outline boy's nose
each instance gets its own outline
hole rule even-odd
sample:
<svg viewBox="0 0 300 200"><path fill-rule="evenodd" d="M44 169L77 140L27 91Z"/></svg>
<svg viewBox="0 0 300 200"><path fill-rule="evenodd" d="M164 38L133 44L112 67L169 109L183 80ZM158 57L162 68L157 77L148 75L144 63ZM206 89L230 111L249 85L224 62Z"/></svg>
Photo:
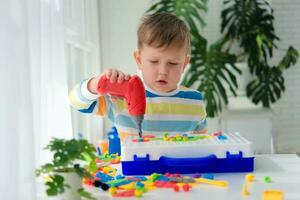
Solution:
<svg viewBox="0 0 300 200"><path fill-rule="evenodd" d="M167 75L168 73L167 66L165 65L161 65L159 69L159 74L163 75Z"/></svg>

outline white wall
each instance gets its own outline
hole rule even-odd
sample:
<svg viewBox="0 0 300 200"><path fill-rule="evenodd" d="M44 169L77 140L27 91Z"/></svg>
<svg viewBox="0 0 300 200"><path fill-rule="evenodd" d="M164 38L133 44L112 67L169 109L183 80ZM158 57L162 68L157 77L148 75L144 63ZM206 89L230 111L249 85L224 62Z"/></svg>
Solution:
<svg viewBox="0 0 300 200"><path fill-rule="evenodd" d="M100 36L102 45L101 46L102 55L101 56L101 63L104 69L111 67L117 68L124 71L128 73L136 73L136 65L133 58L133 51L136 50L137 38L136 33L139 21L145 11L150 5L151 1L145 0L147 1L133 0L128 1L120 0L101 0L100 3Z"/></svg>
<svg viewBox="0 0 300 200"><path fill-rule="evenodd" d="M100 17L101 23L100 27L101 41L101 52L102 50L101 64L104 69L110 67L115 67L129 73L135 73L135 65L132 54L136 47L136 31L139 20L145 11L153 1L147 0L142 1L136 0L127 1L115 0L100 0ZM300 125L299 121L300 115L300 104L296 104L300 101L300 91L297 87L300 83L299 77L300 73L299 63L297 66L287 71L284 75L286 79L286 91L283 97L277 104L273 106L274 111L273 118L273 133L275 136L275 143L277 148L277 152L300 152ZM275 0L271 1L275 11L275 25L277 33L281 38L280 47L287 47L288 44L292 44L300 51L300 28L299 24L300 16L299 10L300 6L300 2L291 0L286 1ZM216 0L208 3L210 12L206 16L207 27L203 33L210 43L219 37L220 23L219 15L221 8L221 2ZM219 129L220 123L219 119L208 119L209 126L212 131ZM282 57L281 53L278 57ZM110 128L110 125L105 126Z"/></svg>
<svg viewBox="0 0 300 200"><path fill-rule="evenodd" d="M300 61L298 61L297 65L285 72L284 74L286 86L286 90L283 97L274 106L273 126L275 139L275 147L280 152L300 152L300 125L299 121L300 117L300 88L299 90L300 82ZM278 44L279 47L284 48L288 48L289 45L293 45L300 52L300 5L300 1L290 0L281 1L279 0L273 0L272 3L275 14L275 26L277 33L281 40ZM282 57L284 52L281 51L274 55L280 58Z"/></svg>

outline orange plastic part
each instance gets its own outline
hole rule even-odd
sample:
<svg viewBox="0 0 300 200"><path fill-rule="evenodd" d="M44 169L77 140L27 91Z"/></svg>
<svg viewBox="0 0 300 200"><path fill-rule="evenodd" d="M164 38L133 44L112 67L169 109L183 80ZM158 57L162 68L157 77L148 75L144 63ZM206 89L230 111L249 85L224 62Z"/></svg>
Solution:
<svg viewBox="0 0 300 200"><path fill-rule="evenodd" d="M105 141L101 141L99 144L99 145L101 152L102 155L108 152L108 141L104 140Z"/></svg>

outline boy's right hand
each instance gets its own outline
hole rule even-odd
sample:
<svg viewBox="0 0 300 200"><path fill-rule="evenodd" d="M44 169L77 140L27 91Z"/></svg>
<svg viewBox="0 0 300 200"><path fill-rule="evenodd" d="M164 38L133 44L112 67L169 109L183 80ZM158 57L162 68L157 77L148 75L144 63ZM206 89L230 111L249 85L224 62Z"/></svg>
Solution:
<svg viewBox="0 0 300 200"><path fill-rule="evenodd" d="M118 70L114 69L106 69L102 74L91 79L90 80L88 83L88 90L92 93L94 94L98 94L97 90L98 84L99 79L104 75L109 79L111 83L117 83L115 82L121 83L125 80L129 80L130 79L130 75L128 74L126 74Z"/></svg>

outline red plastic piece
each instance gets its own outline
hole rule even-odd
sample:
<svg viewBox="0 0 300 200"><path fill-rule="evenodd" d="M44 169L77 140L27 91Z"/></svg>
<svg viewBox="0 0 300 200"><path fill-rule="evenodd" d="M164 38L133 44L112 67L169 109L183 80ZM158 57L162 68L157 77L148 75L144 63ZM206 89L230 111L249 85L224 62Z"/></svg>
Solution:
<svg viewBox="0 0 300 200"><path fill-rule="evenodd" d="M125 177L129 180L137 181L141 181L141 179L140 178L130 177Z"/></svg>
<svg viewBox="0 0 300 200"><path fill-rule="evenodd" d="M157 136L151 135L147 135L143 136L143 138L155 138Z"/></svg>
<svg viewBox="0 0 300 200"><path fill-rule="evenodd" d="M156 187L165 188L172 188L177 184L172 182L159 181L155 181L154 184Z"/></svg>
<svg viewBox="0 0 300 200"><path fill-rule="evenodd" d="M217 131L219 132L216 132L212 135L217 136L222 134L222 131Z"/></svg>
<svg viewBox="0 0 300 200"><path fill-rule="evenodd" d="M186 192L188 192L190 190L191 186L188 184L184 184L182 187L182 189Z"/></svg>
<svg viewBox="0 0 300 200"><path fill-rule="evenodd" d="M129 190L120 192L117 193L112 195L114 197L134 197L135 195L135 189L133 189Z"/></svg>
<svg viewBox="0 0 300 200"><path fill-rule="evenodd" d="M180 188L178 185L174 185L173 189L174 191L175 192L179 192Z"/></svg>
<svg viewBox="0 0 300 200"><path fill-rule="evenodd" d="M93 185L93 181L90 179L85 179L85 184L90 186Z"/></svg>
<svg viewBox="0 0 300 200"><path fill-rule="evenodd" d="M166 173L165 174L166 177L170 177L172 175L168 172Z"/></svg>
<svg viewBox="0 0 300 200"><path fill-rule="evenodd" d="M180 174L170 174L170 177L173 177L182 178L182 175Z"/></svg>

